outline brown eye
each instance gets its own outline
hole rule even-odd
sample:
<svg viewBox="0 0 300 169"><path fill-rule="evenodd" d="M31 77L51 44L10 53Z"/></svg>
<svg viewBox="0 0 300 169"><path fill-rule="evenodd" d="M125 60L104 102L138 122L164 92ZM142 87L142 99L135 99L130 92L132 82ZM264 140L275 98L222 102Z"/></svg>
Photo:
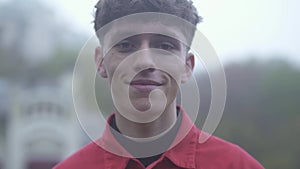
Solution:
<svg viewBox="0 0 300 169"><path fill-rule="evenodd" d="M120 52L129 52L135 49L135 45L131 42L127 40L125 40L120 42L113 48L115 48Z"/></svg>
<svg viewBox="0 0 300 169"><path fill-rule="evenodd" d="M159 44L159 46L158 44L156 48L168 51L170 51L174 49L175 49L175 45L171 44L173 43L167 42L163 42Z"/></svg>

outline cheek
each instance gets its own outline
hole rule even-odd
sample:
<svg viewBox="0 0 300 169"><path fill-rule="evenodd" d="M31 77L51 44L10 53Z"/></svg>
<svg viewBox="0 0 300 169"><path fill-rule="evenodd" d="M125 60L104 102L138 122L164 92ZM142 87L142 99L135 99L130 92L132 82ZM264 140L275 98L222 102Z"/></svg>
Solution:
<svg viewBox="0 0 300 169"><path fill-rule="evenodd" d="M178 85L174 79L173 78L170 82L165 94L166 94L169 103L173 101L176 97L179 90L179 86Z"/></svg>
<svg viewBox="0 0 300 169"><path fill-rule="evenodd" d="M176 86L180 85L181 83L181 79L184 72L184 65L182 64L178 65L177 63L176 65L172 65L168 70L170 73L169 75L172 80L172 83L175 84L176 84Z"/></svg>
<svg viewBox="0 0 300 169"><path fill-rule="evenodd" d="M122 60L120 58L116 57L115 53L113 52L109 53L106 56L104 60L105 66L106 69L109 77L111 77L114 73L118 66Z"/></svg>

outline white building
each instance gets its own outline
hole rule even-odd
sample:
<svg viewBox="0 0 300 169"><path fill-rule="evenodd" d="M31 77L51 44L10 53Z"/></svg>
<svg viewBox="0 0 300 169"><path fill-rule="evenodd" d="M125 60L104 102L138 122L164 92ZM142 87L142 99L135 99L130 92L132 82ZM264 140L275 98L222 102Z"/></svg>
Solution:
<svg viewBox="0 0 300 169"><path fill-rule="evenodd" d="M6 130L1 132L2 136L0 136L0 168L9 169L49 169L53 167L53 165L59 162L77 150L90 140L88 138L80 127L76 114L73 108L71 93L62 85L54 87L49 85L42 85L37 87L24 89L18 87L10 86L9 94L0 91L1 99L5 98L5 95L10 96L10 105L4 106L7 110L1 110L0 119L1 128Z"/></svg>

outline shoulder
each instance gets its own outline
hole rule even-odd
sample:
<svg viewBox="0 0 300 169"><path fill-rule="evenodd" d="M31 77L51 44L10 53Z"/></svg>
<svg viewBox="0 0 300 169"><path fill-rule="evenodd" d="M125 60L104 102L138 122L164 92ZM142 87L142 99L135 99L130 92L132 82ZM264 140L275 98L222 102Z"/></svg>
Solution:
<svg viewBox="0 0 300 169"><path fill-rule="evenodd" d="M217 168L222 169L220 168L231 169L263 169L264 167L256 160L249 154L243 149L237 145L234 144L224 140L215 136L211 136L206 142L197 144L197 148L196 157L197 163L204 164L206 164L207 168Z"/></svg>
<svg viewBox="0 0 300 169"><path fill-rule="evenodd" d="M103 164L104 155L105 151L99 146L96 143L92 142L82 148L69 157L64 160L55 166L54 169L68 169L70 168L75 169L90 168L88 169L97 168Z"/></svg>

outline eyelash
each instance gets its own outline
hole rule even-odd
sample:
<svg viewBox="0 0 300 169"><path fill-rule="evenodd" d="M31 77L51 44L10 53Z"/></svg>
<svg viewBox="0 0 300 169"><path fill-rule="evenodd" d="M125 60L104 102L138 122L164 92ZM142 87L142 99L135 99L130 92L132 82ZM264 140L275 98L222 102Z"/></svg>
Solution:
<svg viewBox="0 0 300 169"><path fill-rule="evenodd" d="M130 52L134 51L137 48L135 44L128 40L123 40L125 41L122 41L116 45L115 46L119 52L123 53ZM173 44L173 43L166 41L164 42L159 42L156 46L155 44L153 48L155 48L167 51L171 51L175 49L176 49L176 45Z"/></svg>
<svg viewBox="0 0 300 169"><path fill-rule="evenodd" d="M129 41L122 41L116 45L115 46L118 50L120 52L128 52L133 50L134 48L135 50L135 45ZM124 45L127 45L127 47L124 47Z"/></svg>
<svg viewBox="0 0 300 169"><path fill-rule="evenodd" d="M164 50L165 50L169 51L174 49L177 47L175 45L169 42L161 42L163 43L159 44L157 48ZM165 48L166 46L167 48L168 49Z"/></svg>

